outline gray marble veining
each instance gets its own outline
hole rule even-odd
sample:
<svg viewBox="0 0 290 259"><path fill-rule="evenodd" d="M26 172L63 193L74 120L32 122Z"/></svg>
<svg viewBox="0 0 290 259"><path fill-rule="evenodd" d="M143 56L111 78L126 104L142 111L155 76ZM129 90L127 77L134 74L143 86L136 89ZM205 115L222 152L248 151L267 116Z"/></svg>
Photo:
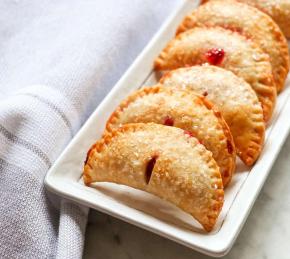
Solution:
<svg viewBox="0 0 290 259"><path fill-rule="evenodd" d="M289 259L290 257L290 154L290 135L283 147L275 164L241 232L232 249L224 259ZM87 229L84 256L85 259L97 258L116 259L155 259L159 258L174 259L178 258L189 259L189 258L202 259L211 258L171 241L149 232L99 212L93 211L90 216L90 222Z"/></svg>

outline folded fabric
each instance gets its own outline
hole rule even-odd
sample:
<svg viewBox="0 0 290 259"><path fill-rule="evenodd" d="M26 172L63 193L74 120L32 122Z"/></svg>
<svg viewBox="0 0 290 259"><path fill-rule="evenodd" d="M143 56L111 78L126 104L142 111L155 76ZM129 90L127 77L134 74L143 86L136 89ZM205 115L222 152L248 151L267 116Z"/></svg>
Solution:
<svg viewBox="0 0 290 259"><path fill-rule="evenodd" d="M0 167L0 258L81 258L88 209L65 200L59 201L57 197L44 189L43 182L46 172L83 123L158 29L168 14L176 8L184 0L158 1L125 0L87 1L70 0L52 1L47 0L13 1L0 1Z"/></svg>

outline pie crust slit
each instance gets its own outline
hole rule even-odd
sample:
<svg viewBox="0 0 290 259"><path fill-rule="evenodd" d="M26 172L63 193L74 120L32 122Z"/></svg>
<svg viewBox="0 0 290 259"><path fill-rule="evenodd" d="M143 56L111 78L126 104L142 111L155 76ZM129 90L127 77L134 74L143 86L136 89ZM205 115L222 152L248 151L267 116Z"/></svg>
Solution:
<svg viewBox="0 0 290 259"><path fill-rule="evenodd" d="M271 64L272 66L274 79L277 90L279 92L283 89L287 75L289 71L289 61L288 44L286 39L279 27L269 16L255 8L246 4L237 2L230 0L225 0L221 1L211 1L206 4L202 5L196 9L190 14L184 18L177 30L177 34L196 27L211 27L218 26L241 34L255 42L263 51L269 55Z"/></svg>
<svg viewBox="0 0 290 259"><path fill-rule="evenodd" d="M207 100L203 96L199 96L188 90L179 88L177 89L168 88L161 85L157 85L152 87L145 87L135 92L125 99L113 113L107 123L106 130L110 131L123 125L129 123L149 123L151 122L180 128L199 139L199 140L207 149L213 153L213 157L216 161L220 169L223 180L224 186L228 185L231 179L235 169L236 152L234 142L229 128L218 110Z"/></svg>
<svg viewBox="0 0 290 259"><path fill-rule="evenodd" d="M276 90L273 78L272 70L268 55L261 50L257 45L243 36L235 32L218 27L205 28L201 27L196 27L179 34L177 37L170 41L155 61L155 69L164 71L178 68L185 67L207 63L214 65L219 66L231 71L248 82L255 91L262 105L264 116L266 123L270 119L275 105L276 97Z"/></svg>
<svg viewBox="0 0 290 259"><path fill-rule="evenodd" d="M128 124L110 132L105 133L103 137L93 145L88 154L87 162L85 164L83 178L86 185L89 185L94 182L110 182L125 185L151 193L174 204L186 212L192 215L203 227L207 231L211 231L215 224L223 204L224 194L222 181L218 166L212 157L211 152L207 151L203 145L200 145L197 139L186 134L182 129L151 123L146 124L140 123ZM148 163L152 163L150 170L151 171L149 181L146 175ZM154 163L150 162L155 157Z"/></svg>
<svg viewBox="0 0 290 259"><path fill-rule="evenodd" d="M229 127L233 137L237 152L242 161L247 165L251 165L256 161L260 154L263 146L265 133L265 124L263 118L263 111L256 95L252 88L243 79L238 77L231 72L215 66L204 65L202 66L195 66L187 68L182 68L169 72L161 78L160 83L167 87L174 88L181 88L193 91L198 94L202 94L218 108Z"/></svg>

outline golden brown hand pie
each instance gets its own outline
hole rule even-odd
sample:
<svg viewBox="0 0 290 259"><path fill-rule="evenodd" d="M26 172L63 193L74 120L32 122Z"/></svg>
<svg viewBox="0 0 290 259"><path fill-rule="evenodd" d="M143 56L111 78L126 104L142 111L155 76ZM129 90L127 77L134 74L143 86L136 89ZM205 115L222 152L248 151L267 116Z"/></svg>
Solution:
<svg viewBox="0 0 290 259"><path fill-rule="evenodd" d="M272 18L279 26L287 38L290 38L290 1L288 0L237 0L237 1L245 3L255 7L272 17ZM201 2L208 2L208 0L204 0Z"/></svg>
<svg viewBox="0 0 290 259"><path fill-rule="evenodd" d="M231 71L238 76L241 77L253 87L262 105L265 122L270 119L275 104L276 96L276 89L273 80L272 70L269 60L269 56L262 51L257 45L239 34L225 29L216 27L212 28L201 28L197 27L180 34L170 42L155 61L155 66L156 70L170 70L182 67L191 66L206 63L213 65L219 66Z"/></svg>
<svg viewBox="0 0 290 259"><path fill-rule="evenodd" d="M205 26L209 27L218 26L240 33L249 38L259 46L263 51L269 55L272 67L275 84L279 92L283 89L289 69L289 57L287 41L277 24L267 15L257 9L246 4L235 2L231 0L225 0L223 1L212 1L199 7L186 17L180 25L177 31L179 33L200 26Z"/></svg>
<svg viewBox="0 0 290 259"><path fill-rule="evenodd" d="M153 87L144 88L137 91L124 100L111 116L107 123L106 129L109 131L124 124L131 123L145 123L152 122L180 128L187 131L198 139L207 149L213 153L213 157L220 168L224 186L230 182L235 169L235 148L232 136L226 123L218 111L215 110L209 102L205 100L203 96L198 96L189 91L184 90L180 88L176 89L169 88L158 85Z"/></svg>
<svg viewBox="0 0 290 259"><path fill-rule="evenodd" d="M84 181L86 185L96 182L111 182L130 186L134 188L146 191L153 194L174 204L186 212L190 214L203 226L205 230L210 231L214 226L223 204L224 194L221 176L217 165L210 152L206 150L204 146L199 144L197 139L185 133L182 129L151 123L148 124L138 123L136 124L129 124L105 134L102 139L96 142L90 150L84 168Z"/></svg>
<svg viewBox="0 0 290 259"><path fill-rule="evenodd" d="M159 81L167 87L190 89L197 93L206 95L206 98L214 103L218 107L231 130L237 151L237 153L245 164L252 165L256 160L260 154L264 140L265 126L263 119L263 112L257 97L255 93L250 86L243 79L236 76L231 72L218 67L212 66L205 65L186 68L181 68L168 73Z"/></svg>

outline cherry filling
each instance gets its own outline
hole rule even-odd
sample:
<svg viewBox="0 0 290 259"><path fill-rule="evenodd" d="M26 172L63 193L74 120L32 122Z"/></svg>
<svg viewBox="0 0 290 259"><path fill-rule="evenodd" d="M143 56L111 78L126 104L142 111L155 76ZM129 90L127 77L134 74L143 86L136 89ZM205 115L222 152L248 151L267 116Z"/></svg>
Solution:
<svg viewBox="0 0 290 259"><path fill-rule="evenodd" d="M184 134L185 134L191 137L194 137L194 134L190 131L184 130Z"/></svg>
<svg viewBox="0 0 290 259"><path fill-rule="evenodd" d="M194 133L190 131L184 130L184 134L188 135L190 137L195 137L196 139L196 135ZM201 140L197 139L199 143L199 144L203 144L203 142Z"/></svg>
<svg viewBox="0 0 290 259"><path fill-rule="evenodd" d="M223 60L225 53L223 49L219 48L214 48L210 49L208 52L207 51L205 55L208 62L213 65L219 65Z"/></svg>
<svg viewBox="0 0 290 259"><path fill-rule="evenodd" d="M169 126L173 126L174 125L174 121L173 118L172 118L168 116L165 118L164 125Z"/></svg>
<svg viewBox="0 0 290 259"><path fill-rule="evenodd" d="M227 148L229 153L232 154L233 152L233 147L230 141L228 139L227 141Z"/></svg>
<svg viewBox="0 0 290 259"><path fill-rule="evenodd" d="M227 171L226 169L223 173L224 178L225 177L228 177L229 175L228 169Z"/></svg>
<svg viewBox="0 0 290 259"><path fill-rule="evenodd" d="M148 162L146 168L145 176L145 180L147 184L150 182L151 177L156 161L158 157L157 155L153 156Z"/></svg>

